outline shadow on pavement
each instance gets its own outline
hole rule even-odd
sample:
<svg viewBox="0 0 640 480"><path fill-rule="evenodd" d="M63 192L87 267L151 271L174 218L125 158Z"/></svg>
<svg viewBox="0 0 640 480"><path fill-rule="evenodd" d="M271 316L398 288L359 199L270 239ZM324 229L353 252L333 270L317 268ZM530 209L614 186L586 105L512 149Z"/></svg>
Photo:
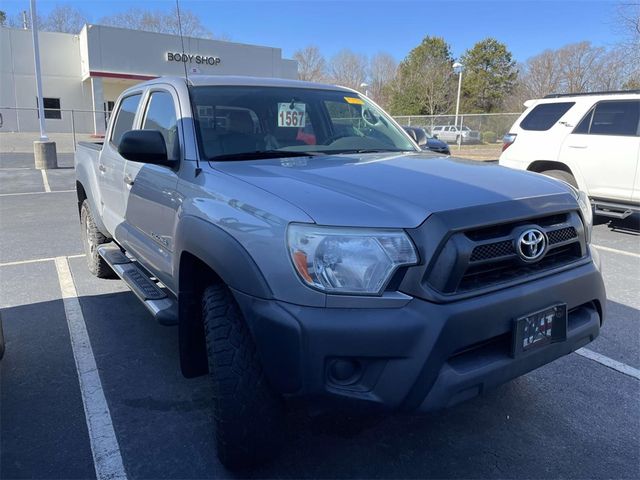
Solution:
<svg viewBox="0 0 640 480"><path fill-rule="evenodd" d="M625 233L633 235L640 235L640 214L633 214L625 219L613 219L609 221L607 225L609 229L615 232Z"/></svg>
<svg viewBox="0 0 640 480"><path fill-rule="evenodd" d="M304 409L295 408L288 417L288 441L281 455L269 465L233 476L217 462L212 429L211 391L206 377L185 380L178 371L177 328L157 325L129 291L82 296L80 300L127 473L132 478L190 478L225 477L280 478L632 478L640 457L634 441L640 420L628 414L637 406L638 382L576 355L570 355L459 406L422 416L399 415L375 416L340 414L308 415ZM7 349L2 364L1 470L4 478L79 478L93 475L83 410L61 299L3 309Z"/></svg>

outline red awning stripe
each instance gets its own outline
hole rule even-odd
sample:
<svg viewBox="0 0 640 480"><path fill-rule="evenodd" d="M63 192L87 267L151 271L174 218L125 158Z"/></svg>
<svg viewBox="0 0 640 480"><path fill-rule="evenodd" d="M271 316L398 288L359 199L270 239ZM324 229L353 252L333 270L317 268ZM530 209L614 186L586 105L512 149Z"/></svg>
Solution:
<svg viewBox="0 0 640 480"><path fill-rule="evenodd" d="M149 80L157 78L157 76L140 75L109 72L95 71L90 71L89 74L90 77L98 77L113 78L135 80Z"/></svg>

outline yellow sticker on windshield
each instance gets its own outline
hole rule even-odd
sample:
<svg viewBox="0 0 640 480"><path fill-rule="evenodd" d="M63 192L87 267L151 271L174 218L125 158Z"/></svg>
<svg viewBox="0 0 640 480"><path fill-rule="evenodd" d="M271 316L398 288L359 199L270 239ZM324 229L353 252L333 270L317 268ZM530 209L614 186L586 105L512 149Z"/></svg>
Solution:
<svg viewBox="0 0 640 480"><path fill-rule="evenodd" d="M347 103L354 104L363 105L364 103L364 101L359 98L355 97L344 97L344 98Z"/></svg>

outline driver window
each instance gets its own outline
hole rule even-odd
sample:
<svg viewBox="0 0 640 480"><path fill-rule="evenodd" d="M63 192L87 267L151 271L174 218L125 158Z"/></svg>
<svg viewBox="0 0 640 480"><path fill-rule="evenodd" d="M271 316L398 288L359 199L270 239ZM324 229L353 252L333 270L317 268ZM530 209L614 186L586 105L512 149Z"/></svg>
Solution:
<svg viewBox="0 0 640 480"><path fill-rule="evenodd" d="M142 128L146 130L156 130L160 131L164 138L166 144L168 160L180 160L180 149L178 137L178 132L177 121L174 103L172 96L168 92L160 91L156 91L151 94Z"/></svg>

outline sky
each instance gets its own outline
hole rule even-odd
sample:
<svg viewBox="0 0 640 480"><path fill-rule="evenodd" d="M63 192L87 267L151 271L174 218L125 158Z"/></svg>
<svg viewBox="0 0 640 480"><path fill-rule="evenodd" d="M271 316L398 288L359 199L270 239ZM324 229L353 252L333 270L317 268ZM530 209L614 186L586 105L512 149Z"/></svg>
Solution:
<svg viewBox="0 0 640 480"><path fill-rule="evenodd" d="M296 50L311 44L317 45L328 59L344 47L369 56L384 51L401 61L426 35L443 37L451 46L454 57L459 57L476 42L490 36L506 44L517 61L522 61L546 49L555 49L567 44L587 40L598 46L610 46L619 40L615 29L616 9L620 2L613 0L554 1L550 0L470 1L415 1L373 0L337 1L322 0L258 1L240 0L228 1L180 0L180 8L191 10L200 16L204 25L216 34L221 34L233 41L282 48L284 57L290 58ZM175 0L37 0L38 13L45 14L57 4L71 4L84 12L91 22L98 23L100 18L132 7L167 10L175 6ZM29 8L29 0L3 0L1 8L11 14Z"/></svg>

